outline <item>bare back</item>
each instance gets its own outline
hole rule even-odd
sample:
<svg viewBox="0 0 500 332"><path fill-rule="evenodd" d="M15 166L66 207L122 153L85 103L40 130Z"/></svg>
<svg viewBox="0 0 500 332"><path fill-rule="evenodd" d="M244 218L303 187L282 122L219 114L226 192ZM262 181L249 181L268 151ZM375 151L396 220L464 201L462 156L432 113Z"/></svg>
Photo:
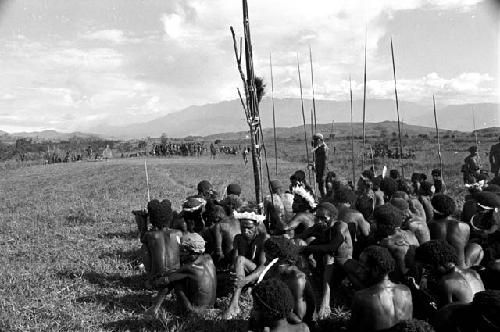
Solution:
<svg viewBox="0 0 500 332"><path fill-rule="evenodd" d="M354 331L378 331L390 328L400 321L412 319L413 306L411 293L408 287L385 280L378 284L367 289L356 292L352 307L352 311L351 324Z"/></svg>
<svg viewBox="0 0 500 332"><path fill-rule="evenodd" d="M430 234L432 240L441 240L445 241L455 248L458 258L460 267L465 267L465 248L469 240L470 234L470 226L465 223L452 219L440 219L431 221L428 225L429 226Z"/></svg>

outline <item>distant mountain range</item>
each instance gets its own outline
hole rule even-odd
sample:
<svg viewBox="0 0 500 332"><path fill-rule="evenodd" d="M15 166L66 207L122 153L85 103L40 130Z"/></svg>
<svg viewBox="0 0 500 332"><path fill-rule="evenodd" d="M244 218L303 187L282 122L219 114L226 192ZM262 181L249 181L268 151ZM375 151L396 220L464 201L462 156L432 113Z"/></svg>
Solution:
<svg viewBox="0 0 500 332"><path fill-rule="evenodd" d="M199 106L191 106L181 111L169 114L148 122L119 127L104 125L90 129L88 131L109 137L124 138L158 137L164 132L168 137L205 136L220 133L244 131L248 129L240 101L233 100ZM476 110L475 115L476 128L495 127L500 125L500 110L499 105L490 103L479 103L481 104L451 105L437 110L438 115L439 127L444 129L466 131L473 131L472 109ZM317 123L350 122L350 107L347 101L316 100ZM293 127L302 125L301 103L300 99L275 99L276 127ZM401 120L407 124L434 127L433 108L415 103L402 101L399 105ZM367 100L366 107L366 121L374 123L397 120L394 100L388 99ZM264 98L260 105L260 112L263 128L272 128L272 103L270 98ZM362 122L362 99L353 102L353 122ZM310 124L310 115L312 107L312 100L304 100L304 106L306 122Z"/></svg>
<svg viewBox="0 0 500 332"><path fill-rule="evenodd" d="M221 137L220 133L235 133L238 137L245 133L248 129L243 110L239 100L233 100L199 106L191 106L178 112L171 113L148 122L135 124L119 127L115 126L103 125L85 130L91 133L74 132L70 133L62 133L52 130L47 130L39 132L9 134L0 130L0 138L4 141L22 137L37 138L41 140L63 140L75 136L85 138L105 138L126 139L150 137L159 137L164 133L169 137L206 136ZM488 103L477 104L449 105L437 110L439 127L447 130L472 131L474 127L473 114L474 109L476 128L500 127L500 108L498 104ZM278 131L290 136L302 126L301 100L296 98L274 99L276 119L276 124ZM332 121L335 121L335 131L350 122L350 104L346 101L316 100L317 124L325 124L324 131L330 131ZM426 132L434 127L434 120L432 107L410 102L401 101L399 105L400 117L406 129L416 125L415 131ZM383 126L393 126L397 118L394 101L390 99L375 99L366 101L366 122L374 126L378 123L384 123ZM260 105L260 112L263 128L272 128L272 103L271 98L264 98ZM360 124L355 124L356 132L360 129L362 118L362 99L353 102L353 121ZM305 120L309 124L311 120L312 100L304 99Z"/></svg>

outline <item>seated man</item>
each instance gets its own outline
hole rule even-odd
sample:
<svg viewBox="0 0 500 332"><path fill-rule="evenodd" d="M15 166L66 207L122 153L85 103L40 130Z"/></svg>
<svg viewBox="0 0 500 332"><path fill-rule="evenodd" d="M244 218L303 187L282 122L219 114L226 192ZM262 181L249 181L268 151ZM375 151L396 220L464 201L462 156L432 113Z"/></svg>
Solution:
<svg viewBox="0 0 500 332"><path fill-rule="evenodd" d="M437 332L495 332L500 331L500 290L488 290L479 292L475 294L472 303L465 304L459 303L450 304L439 310L433 322Z"/></svg>
<svg viewBox="0 0 500 332"><path fill-rule="evenodd" d="M233 279L234 277L234 291L229 306L223 314L223 319L229 319L239 314L240 310L239 305L239 299L243 287L256 281L265 268L266 258L264 250L264 243L267 238L267 234L258 231L258 224L263 222L265 217L257 214L250 208L245 208L240 212L234 212L234 217L239 220L241 229L241 234L237 234L234 239L233 245L232 260L234 268Z"/></svg>
<svg viewBox="0 0 500 332"><path fill-rule="evenodd" d="M427 222L428 222L434 218L434 210L431 201L435 191L434 185L431 183L427 181L422 181L421 185L420 186L420 190L417 192L418 198L424 209L426 217Z"/></svg>
<svg viewBox="0 0 500 332"><path fill-rule="evenodd" d="M293 237L302 233L306 229L314 225L314 214L312 213L315 209L317 205L314 198L310 192L301 187L294 187L293 190L294 198L292 206L293 211L295 215L284 229L284 231L288 233L289 236Z"/></svg>
<svg viewBox="0 0 500 332"><path fill-rule="evenodd" d="M316 260L321 266L320 270L323 275L323 287L322 301L319 312L319 319L327 318L331 312L330 307L330 284L333 282L332 278L335 278L335 283L340 283L345 275L343 271L343 265L347 260L352 259L353 245L350 232L346 223L342 221L337 220L337 211L334 205L324 202L317 206L316 215L316 224L312 227L304 231L303 237L312 237L315 239L309 242L309 245L301 248L301 253L306 255L313 254Z"/></svg>
<svg viewBox="0 0 500 332"><path fill-rule="evenodd" d="M288 317L292 320L303 321L308 324L312 324L315 314L316 307L315 304L315 295L311 284L307 279L305 274L299 268L301 258L298 253L299 247L294 244L290 239L280 236L273 236L264 242L264 248L267 260L270 262L258 280L266 280L272 278L280 279L287 285L292 293L294 301L293 310L294 316Z"/></svg>
<svg viewBox="0 0 500 332"><path fill-rule="evenodd" d="M442 194L446 194L446 186L442 178L441 171L440 169L433 169L431 173L434 183L433 184L435 188L435 192L436 194L440 193Z"/></svg>
<svg viewBox="0 0 500 332"><path fill-rule="evenodd" d="M385 204L376 208L374 212L375 224L376 224L375 237L379 242L380 246L387 248L394 258L397 266L391 276L393 281L401 281L414 265L414 249L420 245L415 235L410 231L401 229L403 218L403 214L396 208L390 204Z"/></svg>
<svg viewBox="0 0 500 332"><path fill-rule="evenodd" d="M241 233L239 221L233 217L232 213L231 211L231 216L227 216L226 212L222 206L216 204L213 208L209 216L213 223L211 227L207 229L203 232L203 236L206 241L206 251L211 255L218 266L224 266L230 263L229 261L232 257L231 252L233 249L233 242L236 235Z"/></svg>
<svg viewBox="0 0 500 332"><path fill-rule="evenodd" d="M356 200L356 194L351 189L343 188L335 192L335 203L339 214L338 219L345 222L348 225L354 245L358 240L362 241L368 237L370 230L370 224L368 223L360 212L354 209L355 204Z"/></svg>
<svg viewBox="0 0 500 332"><path fill-rule="evenodd" d="M249 325L249 331L255 332L259 331L274 332L309 332L308 326L304 323L291 324L287 319L292 312L294 305L293 297L288 286L278 279L269 279L258 284L252 291L253 303L253 307Z"/></svg>
<svg viewBox="0 0 500 332"><path fill-rule="evenodd" d="M293 188L297 187L301 187L303 188L311 194L313 194L313 190L311 186L307 183L306 178L305 172L301 170L297 170L290 178L290 186L289 188L290 192L293 192Z"/></svg>
<svg viewBox="0 0 500 332"><path fill-rule="evenodd" d="M205 222L202 216L206 201L202 198L195 197L191 197L186 200L182 205L182 216L186 224L187 230L189 232L195 232L200 233L204 230L205 226Z"/></svg>
<svg viewBox="0 0 500 332"><path fill-rule="evenodd" d="M152 230L159 230L173 227L172 226L173 212L171 207L171 203L168 199L164 199L161 203L158 199L154 199L147 203L147 211L143 210L137 210L131 211L135 217L139 232L139 238L142 239L143 235L148 229L148 218L152 226Z"/></svg>
<svg viewBox="0 0 500 332"><path fill-rule="evenodd" d="M404 219L401 229L405 230L409 230L415 234L420 245L430 240L430 232L427 224L424 219L414 215L410 211L408 202L402 198L397 198L393 197L389 203L397 208L403 213Z"/></svg>
<svg viewBox="0 0 500 332"><path fill-rule="evenodd" d="M362 332L379 331L390 328L400 321L412 319L413 306L411 293L408 287L391 282L388 275L395 268L395 262L388 250L379 246L368 246L360 256L360 263L365 267L368 283L371 287L356 292L352 304L352 314L350 324L350 331L358 331Z"/></svg>
<svg viewBox="0 0 500 332"><path fill-rule="evenodd" d="M475 293L484 290L484 286L477 272L470 269L461 269L458 265L458 258L455 249L450 245L444 241L436 240L432 240L423 244L416 249L415 259L417 266L421 267L421 286L427 289L435 295L438 308L448 303L457 302L467 303L471 302Z"/></svg>
<svg viewBox="0 0 500 332"><path fill-rule="evenodd" d="M180 240L180 252L181 268L155 280L155 286L164 288L159 293L155 301L154 306L148 310L155 316L157 316L160 308L166 297L172 288L175 292L178 306L181 312L185 312L200 311L204 309L212 308L215 303L216 295L216 270L210 255L204 254L205 248L205 242L199 234L191 233L183 236Z"/></svg>
<svg viewBox="0 0 500 332"><path fill-rule="evenodd" d="M462 268L479 265L484 255L482 248L477 243L469 243L470 231L470 226L466 223L453 219L452 215L455 211L456 207L455 202L449 195L439 194L433 197L431 202L435 212L434 219L428 223L430 234L432 240L441 240L445 241L455 248L458 259L458 266Z"/></svg>
<svg viewBox="0 0 500 332"><path fill-rule="evenodd" d="M270 187L272 194L265 197L264 202L264 209L266 217L266 224L268 225L268 229L272 232L279 232L284 230L294 215L292 208L293 202L293 195L289 193L285 193L279 180L274 180L270 182Z"/></svg>

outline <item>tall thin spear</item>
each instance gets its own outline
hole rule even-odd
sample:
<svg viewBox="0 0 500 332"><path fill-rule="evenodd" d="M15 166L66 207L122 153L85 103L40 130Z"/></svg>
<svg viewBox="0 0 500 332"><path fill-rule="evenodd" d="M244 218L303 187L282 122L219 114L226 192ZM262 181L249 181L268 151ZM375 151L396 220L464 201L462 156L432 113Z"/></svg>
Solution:
<svg viewBox="0 0 500 332"><path fill-rule="evenodd" d="M441 151L440 144L440 140L437 116L436 110L435 97L433 93L433 106L435 125L437 138L438 152L439 159L440 165L440 172L442 179L443 177L443 164Z"/></svg>
<svg viewBox="0 0 500 332"><path fill-rule="evenodd" d="M353 185L354 187L356 182L355 179L356 179L355 174L355 168L354 147L354 140L353 119L353 100L352 89L351 76L349 77L350 97L350 116L351 136L351 149L352 165L352 169Z"/></svg>
<svg viewBox="0 0 500 332"><path fill-rule="evenodd" d="M475 138L476 148L478 148L478 137L476 129L475 115L475 111L473 106L472 108L473 125L474 135L475 133Z"/></svg>
<svg viewBox="0 0 500 332"><path fill-rule="evenodd" d="M310 63L311 75L312 95L313 110L314 118L314 131L317 131L317 121L316 110L315 99L314 80L314 73L313 68L312 51L310 45L309 47Z"/></svg>
<svg viewBox="0 0 500 332"><path fill-rule="evenodd" d="M150 201L150 197L149 180L147 164L147 159L144 160L145 173L146 177L147 192L148 204Z"/></svg>
<svg viewBox="0 0 500 332"><path fill-rule="evenodd" d="M401 134L401 128L400 119L399 106L397 90L396 77L396 71L394 54L393 47L393 42L391 37L391 52L393 68L394 83L395 89L395 97L397 116L398 125L399 147L400 152L399 155L399 161L401 166L402 174L402 178L404 178L404 167L402 163L403 148Z"/></svg>
<svg viewBox="0 0 500 332"><path fill-rule="evenodd" d="M365 155L366 145L366 133L365 129L366 111L366 86L367 76L366 55L367 33L365 28L365 36L364 57L364 79L363 100L363 121L362 125L363 137L363 144L362 165L362 170L364 170Z"/></svg>
<svg viewBox="0 0 500 332"><path fill-rule="evenodd" d="M307 163L309 167L309 160L310 162L309 155L309 148L307 138L307 133L306 124L305 113L304 109L303 94L301 78L300 66L298 52L297 54L297 64L299 83L300 91L301 103L301 107L303 122L304 133L304 137L306 149L306 151ZM308 173L310 184L311 182L311 172L308 166Z"/></svg>
<svg viewBox="0 0 500 332"><path fill-rule="evenodd" d="M277 146L276 129L275 116L274 92L273 74L272 63L272 57L270 52L270 64L271 84L271 89L272 95L271 93L272 100L272 104L273 124L274 146L275 150L275 170L276 176L278 173L278 165L277 161L278 157Z"/></svg>

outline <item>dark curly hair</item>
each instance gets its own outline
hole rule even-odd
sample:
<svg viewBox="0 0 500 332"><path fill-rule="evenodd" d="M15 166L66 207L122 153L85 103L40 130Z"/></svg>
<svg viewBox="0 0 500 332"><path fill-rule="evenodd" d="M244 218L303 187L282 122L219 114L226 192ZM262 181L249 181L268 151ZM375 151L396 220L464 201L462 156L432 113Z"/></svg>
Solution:
<svg viewBox="0 0 500 332"><path fill-rule="evenodd" d="M357 199L355 206L356 210L357 210L364 215L362 216L366 219L368 219L372 216L373 212L373 199L367 196L362 196Z"/></svg>
<svg viewBox="0 0 500 332"><path fill-rule="evenodd" d="M496 307L499 313L500 311L500 290L485 290L487 291L482 291L475 294L472 302L472 306L479 312L484 312L484 309L487 308L491 309Z"/></svg>
<svg viewBox="0 0 500 332"><path fill-rule="evenodd" d="M381 184L382 180L382 177L380 176L376 176L378 177L374 177L372 181L373 186L373 190L377 190L380 189Z"/></svg>
<svg viewBox="0 0 500 332"><path fill-rule="evenodd" d="M390 204L384 204L376 207L373 214L376 225L376 234L378 238L384 238L395 233L395 229L401 226L403 222L404 218L403 212Z"/></svg>
<svg viewBox="0 0 500 332"><path fill-rule="evenodd" d="M173 219L173 211L171 205L171 203L167 198L160 202L158 199L154 199L149 202L147 207L148 209L148 213L150 220L151 224L155 227L159 229L166 227L170 227Z"/></svg>
<svg viewBox="0 0 500 332"><path fill-rule="evenodd" d="M334 194L335 201L338 203L347 203L354 207L354 205L356 201L356 195L354 191L346 187L342 188L341 188L337 191Z"/></svg>
<svg viewBox="0 0 500 332"><path fill-rule="evenodd" d="M396 325L389 329L390 332L435 332L434 328L428 323L426 321L414 319L410 319L412 320L407 320L398 322Z"/></svg>
<svg viewBox="0 0 500 332"><path fill-rule="evenodd" d="M407 200L408 196L408 193L404 191L396 191L392 196L393 200L395 198L399 198Z"/></svg>
<svg viewBox="0 0 500 332"><path fill-rule="evenodd" d="M224 209L226 213L228 216L232 216L234 211L235 211L239 210L242 206L243 204L242 200L238 197L231 195L232 196L228 196L218 203L224 208Z"/></svg>
<svg viewBox="0 0 500 332"><path fill-rule="evenodd" d="M287 317L293 309L294 303L293 295L287 285L282 281L276 278L272 278L263 281L253 288L252 295L254 309L260 310L263 315L263 323L266 325L273 322Z"/></svg>
<svg viewBox="0 0 500 332"><path fill-rule="evenodd" d="M395 179L395 180L400 178L400 174L398 170L394 169L391 169L389 172L389 174L390 178Z"/></svg>
<svg viewBox="0 0 500 332"><path fill-rule="evenodd" d="M432 193L431 189L433 185L431 182L427 181L422 181L420 187L420 194L423 195L429 196L433 194Z"/></svg>
<svg viewBox="0 0 500 332"><path fill-rule="evenodd" d="M397 191L397 185L398 187L397 181L391 178L385 177L387 178L383 178L380 185L380 188L389 199L391 198L393 194Z"/></svg>
<svg viewBox="0 0 500 332"><path fill-rule="evenodd" d="M298 247L289 239L281 236L272 236L264 242L264 250L268 258L278 258L279 261L282 261L292 265L296 265L298 263L299 259Z"/></svg>
<svg viewBox="0 0 500 332"><path fill-rule="evenodd" d="M435 266L443 266L449 263L454 263L456 266L458 263L458 257L455 248L446 242L441 240L432 240L422 244L416 249L415 256L415 260L427 264Z"/></svg>
<svg viewBox="0 0 500 332"><path fill-rule="evenodd" d="M447 195L443 194L437 194L431 199L431 203L434 209L443 217L447 217L453 214L456 210L456 204L453 198Z"/></svg>
<svg viewBox="0 0 500 332"><path fill-rule="evenodd" d="M366 257L366 267L372 269L376 269L379 273L379 277L383 277L393 271L395 267L395 261L388 249L377 245L373 245L367 247L363 250L362 255Z"/></svg>
<svg viewBox="0 0 500 332"><path fill-rule="evenodd" d="M328 211L330 217L335 220L338 218L338 211L334 204L330 203L332 202L325 201L321 201L316 207L316 213L319 209L323 209L327 211Z"/></svg>

